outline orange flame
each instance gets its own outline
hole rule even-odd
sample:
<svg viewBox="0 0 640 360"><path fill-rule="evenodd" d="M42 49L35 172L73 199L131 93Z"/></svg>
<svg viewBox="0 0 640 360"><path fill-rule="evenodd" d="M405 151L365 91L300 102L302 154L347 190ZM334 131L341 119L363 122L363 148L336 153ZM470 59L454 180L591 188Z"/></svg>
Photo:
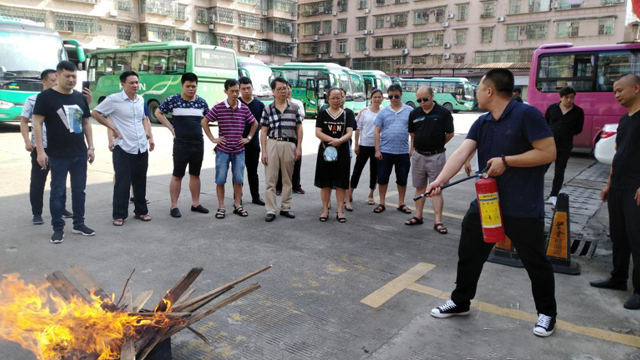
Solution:
<svg viewBox="0 0 640 360"><path fill-rule="evenodd" d="M159 313L148 316L130 315L125 312L109 312L102 308L103 303L97 296L91 295L93 301L90 305L82 299L74 298L68 302L48 291L49 285L45 284L38 286L26 283L19 279L19 274L8 274L0 283L0 339L16 342L26 349L34 353L39 360L58 359L75 351L99 354L99 360L119 359L120 349L125 339L131 337L138 339L141 328L152 327L168 327L181 322L181 320L171 319Z"/></svg>

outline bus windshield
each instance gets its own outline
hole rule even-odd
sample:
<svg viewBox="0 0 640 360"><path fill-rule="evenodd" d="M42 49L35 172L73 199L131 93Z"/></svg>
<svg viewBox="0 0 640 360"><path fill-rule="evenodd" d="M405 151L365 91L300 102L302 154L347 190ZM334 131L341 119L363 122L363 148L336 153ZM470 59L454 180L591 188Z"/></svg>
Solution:
<svg viewBox="0 0 640 360"><path fill-rule="evenodd" d="M240 66L247 70L250 75L254 90L254 95L259 96L267 96L272 95L272 91L270 85L270 78L272 74L272 71L269 67L258 64L246 63L240 63Z"/></svg>
<svg viewBox="0 0 640 360"><path fill-rule="evenodd" d="M0 41L3 55L0 59L0 77L5 78L28 77L39 77L41 71L48 68L55 68L58 62L67 59L67 55L64 49L60 38L52 35L28 33L0 31Z"/></svg>

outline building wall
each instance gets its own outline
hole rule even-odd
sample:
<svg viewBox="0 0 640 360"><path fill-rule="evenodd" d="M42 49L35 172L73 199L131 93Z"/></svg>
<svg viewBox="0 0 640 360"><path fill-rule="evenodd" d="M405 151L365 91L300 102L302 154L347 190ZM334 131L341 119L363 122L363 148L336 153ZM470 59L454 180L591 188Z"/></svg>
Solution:
<svg viewBox="0 0 640 360"><path fill-rule="evenodd" d="M153 41L184 40L204 44L216 45L234 48L239 55L256 57L268 63L283 63L291 60L295 53L295 45L291 41L295 30L297 3L293 0L146 0L0 0L0 14L31 19L59 31L64 39L74 39L80 41L87 50L121 47L134 42Z"/></svg>
<svg viewBox="0 0 640 360"><path fill-rule="evenodd" d="M624 27L625 0L441 0L370 0L332 1L300 0L298 24L298 61L334 61L356 69L379 69L392 74L397 74L396 64L429 64L531 62L532 50L545 43L571 42L576 45L608 44L633 40L633 35ZM450 71L427 71L424 75L449 75ZM346 29L339 29L340 20L346 21ZM466 6L466 18L461 8ZM463 70L454 75L465 75ZM330 23L330 33L326 32ZM320 31L315 24L320 24Z"/></svg>

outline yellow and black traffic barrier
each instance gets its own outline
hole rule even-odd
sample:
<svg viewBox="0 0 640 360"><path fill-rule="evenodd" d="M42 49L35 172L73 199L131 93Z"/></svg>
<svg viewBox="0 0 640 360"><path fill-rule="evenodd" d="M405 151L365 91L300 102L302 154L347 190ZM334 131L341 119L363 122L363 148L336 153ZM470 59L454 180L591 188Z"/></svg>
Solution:
<svg viewBox="0 0 640 360"><path fill-rule="evenodd" d="M551 225L547 242L547 248L546 255L552 263L554 272L572 275L578 275L582 272L579 264L571 260L570 222L569 211L569 196L562 192L558 197Z"/></svg>
<svg viewBox="0 0 640 360"><path fill-rule="evenodd" d="M503 241L496 243L487 261L494 263L515 267L520 268L524 267L509 237L505 235L505 239Z"/></svg>

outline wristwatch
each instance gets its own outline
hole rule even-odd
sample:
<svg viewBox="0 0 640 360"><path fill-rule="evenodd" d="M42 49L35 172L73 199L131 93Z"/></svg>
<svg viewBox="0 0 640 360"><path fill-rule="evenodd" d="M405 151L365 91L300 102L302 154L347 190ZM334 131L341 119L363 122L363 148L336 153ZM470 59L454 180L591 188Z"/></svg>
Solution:
<svg viewBox="0 0 640 360"><path fill-rule="evenodd" d="M88 147L88 150L93 150L91 151L95 150L95 147Z"/></svg>

